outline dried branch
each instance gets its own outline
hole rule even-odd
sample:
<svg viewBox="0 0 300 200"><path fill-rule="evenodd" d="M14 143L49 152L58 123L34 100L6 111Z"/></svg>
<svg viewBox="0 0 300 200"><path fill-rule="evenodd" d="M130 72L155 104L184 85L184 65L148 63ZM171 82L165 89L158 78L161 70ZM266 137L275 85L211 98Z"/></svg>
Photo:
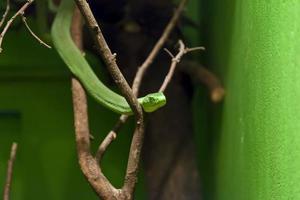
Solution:
<svg viewBox="0 0 300 200"><path fill-rule="evenodd" d="M33 0L27 0L27 2L12 16L10 20L8 20L6 25L2 31L0 35L0 53L1 53L3 49L2 50L2 45L3 39L6 33L14 21L16 17L22 15L25 11L33 2Z"/></svg>
<svg viewBox="0 0 300 200"><path fill-rule="evenodd" d="M172 58L176 57L166 48L164 48L164 51Z"/></svg>
<svg viewBox="0 0 300 200"><path fill-rule="evenodd" d="M99 147L95 156L96 160L99 164L101 164L100 161L101 161L103 156L106 151L106 150L113 140L115 140L117 136L115 131L111 130L113 131L110 131L103 141L101 143Z"/></svg>
<svg viewBox="0 0 300 200"><path fill-rule="evenodd" d="M169 71L164 80L164 81L159 90L159 92L164 92L166 89L174 74L176 66L180 61L183 55L190 52L198 50L205 50L205 48L203 47L185 48L185 47L184 43L180 40L179 41L179 51L177 55L175 57L167 48L163 49L169 54L172 59L171 65ZM128 117L129 116L123 115L122 114L118 121L114 127L108 134L99 147L96 156L97 161L100 162L103 156L103 155L110 144L116 139L118 130L119 130L122 125L127 121ZM219 87L217 90L215 88L212 93L212 97L213 101L218 101L218 99L222 98L222 92Z"/></svg>
<svg viewBox="0 0 300 200"><path fill-rule="evenodd" d="M139 68L134 79L132 87L135 94L136 95L138 95L140 85L145 73L161 49L168 38L170 34L176 25L179 18L184 8L187 1L188 0L181 0L181 1L177 9L166 27L163 32L163 33L160 38L157 42L145 61L144 62Z"/></svg>
<svg viewBox="0 0 300 200"><path fill-rule="evenodd" d="M161 36L155 45L142 65L139 67L134 79L132 87L133 93L134 91L135 96L139 96L138 95L141 83L142 80L145 74L145 73L165 43L173 29L174 29L187 1L188 0L181 0L181 1L178 7L175 11L172 17L168 23ZM100 162L103 155L107 148L112 142L116 137L118 131L126 121L127 121L128 117L127 115L121 115L119 119L114 127L109 133L100 145L96 154L96 159Z"/></svg>
<svg viewBox="0 0 300 200"><path fill-rule="evenodd" d="M210 98L212 102L217 103L223 100L225 93L225 91L219 79L214 74L204 67L198 63L194 61L183 61L179 66L180 70L184 71L185 72L191 76L194 81L202 83L209 89L210 94Z"/></svg>
<svg viewBox="0 0 300 200"><path fill-rule="evenodd" d="M99 26L94 17L90 8L88 4L85 0L76 0L77 5L81 12L84 17L96 45L96 49L103 59L111 75L121 92L129 104L135 115L136 125L131 144L128 161L124 184L121 190L110 192L115 196L121 194L122 198L127 199L133 199L133 194L137 180L138 169L141 151L144 135L144 126L143 111L131 89L117 66L114 53L112 54L106 42ZM103 195L101 191L103 186L99 185L92 185L94 189L99 191L98 195Z"/></svg>
<svg viewBox="0 0 300 200"><path fill-rule="evenodd" d="M11 147L10 158L8 162L7 171L6 181L5 184L3 196L3 200L9 200L10 198L10 191L12 179L13 171L14 162L16 158L17 147L17 143L13 143Z"/></svg>
<svg viewBox="0 0 300 200"><path fill-rule="evenodd" d="M127 115L121 115L121 116L115 125L113 129L109 132L105 138L101 143L97 151L95 156L98 163L100 163L106 150L111 143L116 139L118 130L119 130L121 126L125 123L127 119Z"/></svg>
<svg viewBox="0 0 300 200"><path fill-rule="evenodd" d="M7 0L6 7L5 11L0 22L0 28L1 28L5 21L10 9L10 0Z"/></svg>
<svg viewBox="0 0 300 200"><path fill-rule="evenodd" d="M186 48L184 44L180 39L179 42L179 51L175 57L173 55L170 51L167 51L172 58L172 60L170 68L168 73L164 80L164 81L159 90L159 92L164 92L166 89L168 85L172 78L175 71L175 69L177 65L180 61L183 55L184 55L190 52L198 50L204 50L204 47L198 47L190 48Z"/></svg>
<svg viewBox="0 0 300 200"><path fill-rule="evenodd" d="M186 48L185 50L186 52L184 53L186 53L199 50L205 50L205 47L200 46L200 47Z"/></svg>
<svg viewBox="0 0 300 200"><path fill-rule="evenodd" d="M129 104L135 115L136 123L136 127L133 136L129 155L127 168L123 187L119 190L115 189L103 175L95 184L94 180L89 179L91 176L89 172L85 173L88 180L98 194L98 195L103 197L103 193L107 194L107 190L103 190L103 183L107 184L108 189L113 197L119 196L122 199L132 199L134 190L136 183L141 150L144 136L144 129L143 112L136 98L140 84L141 83L136 83L136 90L132 91L128 84L121 73L116 63L115 56L110 50L92 13L89 6L85 0L75 0L86 22L96 44L97 51L103 59L112 77ZM108 145L116 138L116 133L113 131L108 134L106 139L101 144L95 158L90 157L90 151L87 155L92 163L100 161ZM149 59L146 60L142 69L141 75L137 75L138 79L142 80L142 77L145 71L152 62L162 45L160 42L164 42L163 38L154 49L154 53L150 54ZM171 61L175 62L175 66L179 61L183 54L197 49L182 48L178 56L177 56ZM161 38L168 37L168 28ZM170 81L171 72L166 80L166 82ZM88 140L88 134L85 134L85 140ZM97 170L100 171L100 176L101 174L100 166ZM127 116L123 116L126 120ZM118 128L119 124L115 127ZM165 84L166 88L167 83ZM184 47L183 42L182 45Z"/></svg>
<svg viewBox="0 0 300 200"><path fill-rule="evenodd" d="M88 118L87 109L86 96L84 90L79 81L72 77L72 88L73 100L74 114L76 141L77 151L79 162L81 169L87 180L99 197L106 199L111 199L112 194L116 193L116 190L110 183L103 174L96 161L92 155L91 156L90 147L89 135Z"/></svg>
<svg viewBox="0 0 300 200"><path fill-rule="evenodd" d="M100 197L104 199L110 199L113 193L116 193L115 189L105 177L98 166L98 164L91 154L90 150L89 129L87 107L87 103L85 91L78 80L72 77L72 93L73 97L74 117L75 130L77 150L79 162L82 171L91 186L98 195ZM77 46L82 50L82 29L81 16L79 11L75 8L74 14L71 31L73 39Z"/></svg>
<svg viewBox="0 0 300 200"><path fill-rule="evenodd" d="M142 109L138 102L136 97L132 93L132 91L130 87L121 72L116 62L116 54L112 54L112 53L107 44L105 40L101 30L90 8L88 3L84 0L75 0L75 1L83 16L91 33L95 43L96 49L102 58L106 65L109 72L114 80L114 81L129 104L135 115L138 119L140 117L142 120Z"/></svg>
<svg viewBox="0 0 300 200"><path fill-rule="evenodd" d="M179 42L179 51L175 57L168 49L164 49L170 56L172 59L171 65L169 71L164 80L159 90L159 92L164 92L166 89L174 74L176 66L180 61L183 55L193 51L200 50L204 50L204 47L202 47L186 48L184 44L180 39ZM118 121L115 125L114 127L108 134L102 142L99 147L96 154L96 158L97 162L101 162L101 160L106 150L111 143L116 139L118 130L119 130L122 125L127 121L128 117L129 116L123 115L122 114Z"/></svg>
<svg viewBox="0 0 300 200"><path fill-rule="evenodd" d="M21 16L22 20L25 25L25 26L32 36L41 44L50 49L51 49L51 46L47 44L38 37L31 29L28 24L25 15L24 17L24 13L22 13Z"/></svg>

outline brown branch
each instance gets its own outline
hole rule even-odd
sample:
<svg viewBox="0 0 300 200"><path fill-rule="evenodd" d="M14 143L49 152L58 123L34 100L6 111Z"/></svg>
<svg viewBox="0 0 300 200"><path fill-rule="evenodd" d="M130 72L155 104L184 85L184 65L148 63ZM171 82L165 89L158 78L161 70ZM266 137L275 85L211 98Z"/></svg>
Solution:
<svg viewBox="0 0 300 200"><path fill-rule="evenodd" d="M95 156L98 163L100 163L106 151L106 150L111 143L116 139L118 130L119 130L121 126L125 123L127 119L127 115L121 115L121 116L115 125L113 129L109 132L105 138L101 143L97 151Z"/></svg>
<svg viewBox="0 0 300 200"><path fill-rule="evenodd" d="M137 180L138 169L140 157L141 150L144 136L144 128L143 111L131 89L117 66L114 53L112 54L106 42L99 26L94 17L90 8L88 4L85 0L75 0L79 9L84 17L88 27L91 33L95 43L97 51L101 56L106 64L107 68L118 87L125 98L129 104L135 115L136 127L134 132L130 149L127 167L124 184L121 190L115 191L110 191L110 195L121 195L123 199L128 199L128 200L133 198L133 194ZM98 195L102 195L103 189L101 185L93 185L94 189L99 191ZM96 163L95 159L91 160Z"/></svg>
<svg viewBox="0 0 300 200"><path fill-rule="evenodd" d="M187 48L185 49L186 53L199 50L205 50L205 47L200 46L200 47Z"/></svg>
<svg viewBox="0 0 300 200"><path fill-rule="evenodd" d="M176 66L180 61L183 55L193 51L199 50L203 50L206 48L202 47L186 48L184 44L180 39L179 42L179 51L175 57L168 49L164 49L170 56L172 59L171 65L167 74L159 90L159 92L164 92L166 89L174 74ZM111 143L116 139L118 130L120 129L123 124L127 121L128 117L127 115L121 115L121 116L117 122L114 127L108 134L102 142L99 147L96 154L96 159L98 163L100 163L106 150Z"/></svg>
<svg viewBox="0 0 300 200"><path fill-rule="evenodd" d="M225 91L220 81L217 77L216 75L215 75L207 69L198 63L194 61L183 61L179 66L180 70L184 71L185 72L191 76L193 80L197 82L202 83L209 89L210 94L210 98L212 102L217 103L223 100L225 93Z"/></svg>
<svg viewBox="0 0 300 200"><path fill-rule="evenodd" d="M10 0L7 0L6 7L5 11L0 22L0 28L1 28L5 21L10 9Z"/></svg>
<svg viewBox="0 0 300 200"><path fill-rule="evenodd" d="M129 104L134 113L137 118L142 118L142 109L138 102L136 97L132 94L132 90L125 79L116 63L116 54L112 54L112 53L107 44L105 40L101 30L94 16L93 15L88 3L84 0L75 0L75 1L83 16L91 33L95 43L96 49L102 58L106 65L108 70L122 94L125 98Z"/></svg>
<svg viewBox="0 0 300 200"><path fill-rule="evenodd" d="M50 49L51 49L51 46L47 44L38 37L32 30L29 26L27 22L26 17L25 18L24 13L22 13L21 16L23 22L25 26L32 36L41 44Z"/></svg>
<svg viewBox="0 0 300 200"><path fill-rule="evenodd" d="M14 162L16 158L17 147L17 143L13 143L11 147L10 158L8 162L7 171L6 181L5 184L3 196L3 200L9 200L10 198L10 191L12 179L13 171Z"/></svg>
<svg viewBox="0 0 300 200"><path fill-rule="evenodd" d="M177 65L181 60L182 56L190 52L198 50L203 50L206 48L202 47L186 48L184 44L180 39L179 41L179 51L175 57L173 55L170 51L167 51L168 53L172 58L171 66L170 67L169 71L164 80L162 85L161 86L159 90L159 92L163 92L165 91L173 76L175 71L175 69Z"/></svg>
<svg viewBox="0 0 300 200"><path fill-rule="evenodd" d="M134 113L136 118L136 127L133 135L128 161L124 184L121 190L111 191L111 195L112 194L116 195L121 193L122 199L132 199L134 190L137 180L137 176L140 157L141 150L143 142L144 132L143 112L136 98L136 96L130 88L128 84L121 73L116 63L115 54L112 54L93 15L91 11L89 6L85 0L75 0L78 6L86 21L95 42L98 53L101 55L111 75L119 88L121 92L125 97L130 106ZM116 136L112 131L101 145L95 159L91 160L96 163L96 160L100 160L107 147ZM185 49L179 54L180 55L172 60L177 64L182 55L195 49ZM97 193L101 196L104 191L100 191L97 187L102 185L93 185L91 182L93 180L89 180L89 181L97 192L97 190L101 193ZM149 64L146 62L145 66L150 65L153 60L150 59ZM167 77L167 83L170 79L170 76ZM110 189L115 190L111 186ZM106 179L101 181L106 182ZM139 87L140 83L136 85ZM135 91L138 92L138 89Z"/></svg>
<svg viewBox="0 0 300 200"><path fill-rule="evenodd" d="M97 163L95 159L91 154L90 149L89 133L88 120L87 110L86 97L84 90L79 81L72 77L72 92L73 96L74 118L75 127L76 141L77 151L79 163L81 169L83 173L87 180L99 197L103 199L112 199L113 194L117 193L116 190L110 183L103 174Z"/></svg>
<svg viewBox="0 0 300 200"><path fill-rule="evenodd" d="M145 73L161 49L168 38L170 34L176 25L179 18L187 2L187 0L181 0L181 1L178 7L173 16L164 30L163 33L160 38L157 42L145 61L144 62L139 68L134 79L132 87L135 94L136 95L138 95L140 85Z"/></svg>
<svg viewBox="0 0 300 200"><path fill-rule="evenodd" d="M16 17L22 15L25 11L33 2L33 0L27 0L27 2L12 16L10 20L8 20L6 25L0 35L0 53L1 53L3 49L2 50L2 45L3 39L8 30L14 21Z"/></svg>
<svg viewBox="0 0 300 200"><path fill-rule="evenodd" d="M112 194L117 193L116 190L105 177L102 173L96 161L91 154L90 149L90 139L89 129L87 107L87 103L85 91L78 80L72 77L72 93L73 97L74 117L75 130L77 150L78 157L80 166L83 173L91 186L98 195L100 197L104 199L113 199ZM80 12L75 8L73 19L72 26L71 30L73 39L77 46L82 50L82 25Z"/></svg>
<svg viewBox="0 0 300 200"><path fill-rule="evenodd" d="M132 196L137 180L138 169L141 151L144 135L144 125L143 112L141 107L131 89L117 66L115 58L115 54L112 54L102 34L101 30L94 17L88 4L85 0L76 0L77 5L81 11L81 12L84 17L90 31L91 32L96 45L96 49L103 59L112 77L123 95L129 104L135 115L136 125L134 132L130 149L127 167L124 184L122 190L128 198L128 199L132 199Z"/></svg>
<svg viewBox="0 0 300 200"><path fill-rule="evenodd" d="M181 1L178 7L175 11L172 17L168 23L161 36L154 46L153 48L146 59L140 67L139 67L134 79L132 87L133 93L134 91L135 96L138 96L139 91L141 83L142 80L145 74L145 73L165 43L173 29L174 29L187 1L188 0L181 0ZM117 133L124 123L127 121L128 117L127 115L121 115L119 119L114 127L108 134L101 144L100 145L96 154L96 159L100 162L103 155L107 148L117 136Z"/></svg>
<svg viewBox="0 0 300 200"><path fill-rule="evenodd" d="M164 51L172 58L176 57L166 48L164 48Z"/></svg>
<svg viewBox="0 0 300 200"><path fill-rule="evenodd" d="M159 90L159 92L164 92L167 86L171 80L175 71L176 66L180 61L181 57L184 55L185 51L185 47L184 43L180 40L179 41L179 51L178 53L174 58L173 54L169 53L172 58L171 66L170 67L169 71L164 80L162 85L161 86ZM169 52L171 51L166 51Z"/></svg>

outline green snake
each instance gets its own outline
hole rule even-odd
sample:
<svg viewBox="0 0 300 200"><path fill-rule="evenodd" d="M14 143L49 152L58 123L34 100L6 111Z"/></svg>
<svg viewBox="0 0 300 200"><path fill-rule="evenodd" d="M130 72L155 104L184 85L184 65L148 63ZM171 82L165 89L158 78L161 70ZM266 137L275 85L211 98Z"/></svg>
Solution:
<svg viewBox="0 0 300 200"><path fill-rule="evenodd" d="M81 52L77 47L73 41L71 35L70 30L72 19L74 7L74 0L62 0L52 26L51 34L54 45L59 54L62 59L74 76L78 78L84 87L91 96L98 102L104 106L115 112L122 114L132 114L132 110L127 102L124 97L123 97L111 90L102 83L91 68L89 64L86 60ZM138 99L145 112L152 112L156 110L166 104L166 99L163 93L157 92L159 93L152 93Z"/></svg>

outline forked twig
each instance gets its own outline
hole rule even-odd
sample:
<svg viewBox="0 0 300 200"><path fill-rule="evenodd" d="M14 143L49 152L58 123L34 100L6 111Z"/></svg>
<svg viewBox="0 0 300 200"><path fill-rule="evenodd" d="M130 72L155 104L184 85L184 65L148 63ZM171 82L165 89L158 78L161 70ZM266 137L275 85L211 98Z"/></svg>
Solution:
<svg viewBox="0 0 300 200"><path fill-rule="evenodd" d="M41 44L50 49L51 49L51 46L47 44L35 34L29 26L27 22L26 17L25 18L24 13L22 13L21 16L23 22L25 26L32 36Z"/></svg>
<svg viewBox="0 0 300 200"><path fill-rule="evenodd" d="M48 48L51 48L51 46L50 46L41 40L32 30L29 26L24 15L26 9L32 4L34 0L27 0L27 2L12 16L10 20L8 20L6 25L3 29L0 35L0 53L1 53L3 49L2 50L2 45L3 39L5 35L16 18L16 17L20 16L25 26L32 36L41 44ZM3 23L2 20L1 22ZM0 25L2 25L1 23ZM2 19L3 21L3 18Z"/></svg>
<svg viewBox="0 0 300 200"><path fill-rule="evenodd" d="M6 25L2 31L0 35L0 53L1 53L3 49L2 50L2 45L3 39L8 30L14 21L16 17L22 15L25 11L33 2L33 0L27 0L27 2L12 16L10 20L8 20Z"/></svg>
<svg viewBox="0 0 300 200"><path fill-rule="evenodd" d="M161 86L159 90L159 92L164 92L166 89L172 78L175 71L175 69L177 65L180 61L183 55L187 54L187 53L198 50L206 50L204 49L206 48L202 47L186 48L184 44L180 39L179 42L179 51L175 57L171 54L172 60L171 65L169 71L164 80L162 85ZM167 52L169 52L168 50Z"/></svg>
<svg viewBox="0 0 300 200"><path fill-rule="evenodd" d="M176 25L179 18L187 2L187 0L181 0L181 1L173 16L164 30L161 36L144 62L138 69L137 74L136 72L135 78L133 82L132 88L136 96L138 95L139 89L143 78L145 73L165 43L169 36L172 31Z"/></svg>

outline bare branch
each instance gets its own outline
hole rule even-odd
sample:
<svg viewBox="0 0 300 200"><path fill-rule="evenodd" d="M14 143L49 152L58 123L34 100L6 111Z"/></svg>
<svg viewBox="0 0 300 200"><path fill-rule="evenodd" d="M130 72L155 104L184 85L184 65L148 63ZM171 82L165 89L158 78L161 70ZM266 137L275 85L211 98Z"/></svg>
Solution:
<svg viewBox="0 0 300 200"><path fill-rule="evenodd" d="M112 130L108 134L102 142L99 147L95 156L96 159L99 164L100 162L101 161L104 154L109 145L111 144L113 140L115 140L117 136L116 132Z"/></svg>
<svg viewBox="0 0 300 200"><path fill-rule="evenodd" d="M164 92L172 78L174 74L176 66L180 61L183 55L193 51L202 50L206 49L203 47L186 48L184 44L180 39L179 41L179 51L175 57L169 50L165 48L164 50L172 57L172 60L170 68L168 73L160 89L159 90L160 92ZM101 162L101 160L106 150L111 143L116 139L118 130L119 130L121 126L125 123L129 116L123 115L122 114L118 121L114 127L108 134L99 147L97 152L96 154L96 158L97 162Z"/></svg>
<svg viewBox="0 0 300 200"><path fill-rule="evenodd" d="M11 147L10 158L8 162L6 178L5 187L4 186L3 200L9 200L10 198L10 191L12 179L13 171L14 162L16 158L17 147L17 143L13 143Z"/></svg>
<svg viewBox="0 0 300 200"><path fill-rule="evenodd" d="M166 51L172 59L175 57L167 48L164 48L164 51Z"/></svg>
<svg viewBox="0 0 300 200"><path fill-rule="evenodd" d="M72 93L73 97L74 117L75 130L77 150L78 157L80 166L82 171L89 183L97 194L100 197L104 199L112 199L113 194L118 192L116 190L105 177L102 173L100 168L98 164L91 154L90 149L90 139L89 129L87 107L87 103L85 91L78 80L72 77ZM71 31L73 39L77 46L82 50L82 25L80 12L75 8L74 14Z"/></svg>
<svg viewBox="0 0 300 200"><path fill-rule="evenodd" d="M159 90L159 92L163 92L165 91L173 76L175 71L175 69L177 65L181 60L182 56L190 52L198 50L203 50L206 48L202 47L186 48L184 44L180 39L179 42L179 51L175 57L173 56L170 68L168 73L164 80L163 84L162 85Z"/></svg>
<svg viewBox="0 0 300 200"><path fill-rule="evenodd" d="M85 19L85 20L94 40L97 50L103 59L111 75L121 92L129 104L135 115L136 126L134 132L130 149L127 168L123 187L121 191L126 195L128 199L133 199L132 195L137 181L137 176L140 157L141 150L144 136L144 126L143 111L134 94L120 71L116 63L114 55L111 52L106 42L99 26L93 15L91 10L88 4L85 0L76 0L77 5Z"/></svg>
<svg viewBox="0 0 300 200"><path fill-rule="evenodd" d="M122 125L126 122L127 118L127 116L122 114L118 121L115 125L113 129L111 130L102 142L99 147L97 151L95 156L98 163L100 163L106 150L111 143L116 139L118 130L119 130Z"/></svg>
<svg viewBox="0 0 300 200"><path fill-rule="evenodd" d="M110 73L116 84L125 98L129 104L134 113L137 117L141 115L142 113L142 109L134 95L132 95L132 91L130 87L126 81L124 77L120 71L115 59L115 54L112 53L107 44L100 28L94 16L93 15L88 3L84 0L75 0L85 20L94 40L96 47L96 49L102 58L106 65L108 70Z"/></svg>
<svg viewBox="0 0 300 200"><path fill-rule="evenodd" d="M93 156L91 154L90 149L89 132L87 111L86 96L84 90L79 81L72 77L72 92L73 96L74 118L75 127L76 141L77 151L79 163L81 169L87 180L99 197L106 199L110 199L112 195L116 192L116 190L105 177L102 172Z"/></svg>
<svg viewBox="0 0 300 200"><path fill-rule="evenodd" d="M10 0L7 0L6 7L5 11L0 22L0 28L1 28L5 21L10 9Z"/></svg>
<svg viewBox="0 0 300 200"><path fill-rule="evenodd" d="M201 47L203 46L199 47L187 48L185 49L186 53L199 50L205 50L205 47Z"/></svg>
<svg viewBox="0 0 300 200"><path fill-rule="evenodd" d="M166 77L165 78L163 83L159 90L159 92L161 92L165 91L166 88L169 82L170 82L173 75L175 71L176 66L180 61L181 57L185 54L185 47L184 43L180 40L179 41L179 50L178 54L174 57L172 59L171 66L169 71Z"/></svg>
<svg viewBox="0 0 300 200"><path fill-rule="evenodd" d="M139 67L134 79L132 87L133 93L137 96L138 96L140 85L145 73L165 43L173 29L174 29L187 1L188 0L181 0L180 4L164 30L160 38L155 45L142 65ZM114 138L112 134L116 135L118 131L123 124L127 121L128 117L127 115L121 115L118 121L114 127L113 130L109 132L109 133L104 140L105 144L101 144L97 150L101 152L97 152L96 156L99 161L100 161L102 157L104 152L109 145L113 140L109 138ZM171 52L170 55L172 55Z"/></svg>
<svg viewBox="0 0 300 200"><path fill-rule="evenodd" d="M33 0L27 0L27 2L15 13L7 23L0 35L0 53L1 53L3 49L2 50L2 45L3 39L6 33L14 21L17 16L22 15L25 11L33 2Z"/></svg>
<svg viewBox="0 0 300 200"><path fill-rule="evenodd" d="M41 44L50 49L51 49L51 46L47 44L38 37L31 29L28 24L25 15L24 17L24 13L22 14L21 15L22 20L25 25L27 29L34 38Z"/></svg>
<svg viewBox="0 0 300 200"><path fill-rule="evenodd" d="M163 32L163 33L160 38L157 42L145 61L144 62L139 68L134 79L132 87L134 92L137 97L138 94L140 85L145 73L150 65L151 65L153 61L168 38L170 34L176 25L179 18L184 8L187 1L188 0L181 0L181 1L177 9L166 27Z"/></svg>
<svg viewBox="0 0 300 200"><path fill-rule="evenodd" d="M210 98L212 102L217 103L223 100L225 93L225 91L219 79L211 72L200 64L194 61L183 61L179 66L181 70L185 72L191 76L193 80L204 84L209 90L210 94Z"/></svg>

